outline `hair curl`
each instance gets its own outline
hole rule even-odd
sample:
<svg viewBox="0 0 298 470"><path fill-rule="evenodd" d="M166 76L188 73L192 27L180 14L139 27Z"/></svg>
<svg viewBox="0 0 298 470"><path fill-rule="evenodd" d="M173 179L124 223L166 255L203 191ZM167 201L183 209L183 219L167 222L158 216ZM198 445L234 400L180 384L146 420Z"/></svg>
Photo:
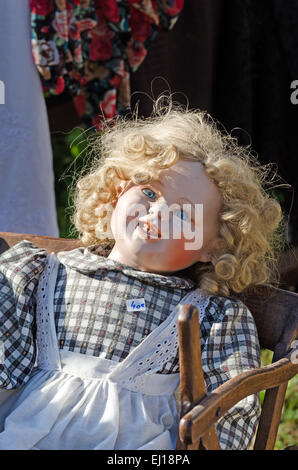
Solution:
<svg viewBox="0 0 298 470"><path fill-rule="evenodd" d="M130 180L137 184L147 183L158 178L161 170L171 167L178 159L198 161L204 165L206 173L216 184L223 196L223 205L220 215L220 226L219 235L222 240L221 247L212 253L212 261L208 263L198 263L179 273L192 277L203 291L209 294L228 296L244 291L246 288L268 282L278 284L278 272L276 266L276 254L282 249L284 228L280 204L267 193L275 178L271 176L272 164L261 165L248 148L239 146L235 138L220 129L206 112L195 110L186 110L160 99L156 102L152 117L146 119L135 116L131 119L119 119L103 133L97 136L92 146L97 154L90 171L76 182L74 224L81 235L82 242L87 245L98 244L106 248L105 255L112 249L114 242L103 238L103 233L110 233L108 227L111 214L108 210L116 199L116 188L121 180Z"/></svg>

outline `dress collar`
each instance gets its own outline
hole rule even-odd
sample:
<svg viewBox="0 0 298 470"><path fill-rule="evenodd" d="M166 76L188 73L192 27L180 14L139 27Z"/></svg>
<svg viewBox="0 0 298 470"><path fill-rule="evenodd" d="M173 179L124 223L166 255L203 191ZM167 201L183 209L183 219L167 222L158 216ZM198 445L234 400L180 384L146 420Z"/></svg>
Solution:
<svg viewBox="0 0 298 470"><path fill-rule="evenodd" d="M195 283L189 279L170 275L168 276L155 273L145 272L121 263L112 259L101 256L95 253L97 245L93 245L86 248L84 247L80 247L70 251L59 252L57 256L60 262L64 265L83 273L95 273L99 274L106 270L119 271L128 276L135 278L153 285L158 285L166 287L178 288L188 290L195 288Z"/></svg>

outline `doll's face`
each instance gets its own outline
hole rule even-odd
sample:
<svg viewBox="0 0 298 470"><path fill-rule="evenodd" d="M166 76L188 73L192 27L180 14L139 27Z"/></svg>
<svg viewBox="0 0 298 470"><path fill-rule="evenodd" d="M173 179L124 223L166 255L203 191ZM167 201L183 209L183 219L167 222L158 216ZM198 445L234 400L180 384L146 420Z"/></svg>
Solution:
<svg viewBox="0 0 298 470"><path fill-rule="evenodd" d="M158 180L147 184L137 185L131 182L122 182L118 189L118 199L113 211L111 221L111 228L115 241L115 245L109 257L125 264L148 272L167 273L178 271L186 268L199 261L204 262L210 261L211 254L218 241L219 221L219 212L222 205L222 198L216 185L207 177L203 165L198 162L180 160L170 168L162 171Z"/></svg>

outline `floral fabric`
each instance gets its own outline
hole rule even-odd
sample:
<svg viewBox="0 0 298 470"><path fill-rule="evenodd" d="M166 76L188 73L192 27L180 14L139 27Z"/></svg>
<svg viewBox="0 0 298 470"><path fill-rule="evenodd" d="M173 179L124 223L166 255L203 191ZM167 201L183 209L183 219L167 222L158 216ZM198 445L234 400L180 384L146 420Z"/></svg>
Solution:
<svg viewBox="0 0 298 470"><path fill-rule="evenodd" d="M107 119L126 112L130 105L130 74L138 69L146 56L149 45L156 37L159 31L172 29L183 7L184 0L30 0L32 33L32 48L34 60L41 75L44 91L57 96L67 89L73 97L74 104L79 115L88 126L100 128L103 118Z"/></svg>

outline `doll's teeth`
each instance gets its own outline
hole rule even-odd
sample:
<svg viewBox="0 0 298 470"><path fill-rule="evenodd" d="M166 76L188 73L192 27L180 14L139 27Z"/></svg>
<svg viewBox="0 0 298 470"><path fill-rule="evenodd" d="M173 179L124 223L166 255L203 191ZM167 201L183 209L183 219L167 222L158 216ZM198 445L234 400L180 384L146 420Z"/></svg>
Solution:
<svg viewBox="0 0 298 470"><path fill-rule="evenodd" d="M149 223L139 222L138 225L143 232L150 235L158 235L158 238L162 237L161 236L158 230L156 229L152 226L150 227Z"/></svg>

